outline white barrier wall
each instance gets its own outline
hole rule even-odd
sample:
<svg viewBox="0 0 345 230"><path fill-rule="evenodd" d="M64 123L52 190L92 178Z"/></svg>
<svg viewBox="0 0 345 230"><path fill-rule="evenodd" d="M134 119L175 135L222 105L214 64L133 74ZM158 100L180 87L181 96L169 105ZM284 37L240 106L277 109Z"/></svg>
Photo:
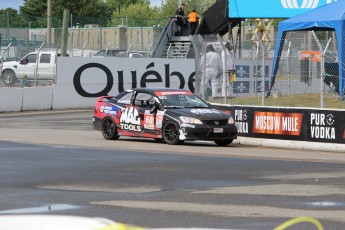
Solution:
<svg viewBox="0 0 345 230"><path fill-rule="evenodd" d="M23 94L23 89L19 88L0 88L0 112L5 112L20 111L22 110Z"/></svg>
<svg viewBox="0 0 345 230"><path fill-rule="evenodd" d="M22 110L48 110L52 108L53 87L48 86L50 87L31 87L23 88L23 101Z"/></svg>
<svg viewBox="0 0 345 230"><path fill-rule="evenodd" d="M86 108L91 108L95 105L97 98L85 97L81 97L75 90L74 86L72 85L55 85L54 87L52 105L52 109L54 110L61 109L65 109Z"/></svg>
<svg viewBox="0 0 345 230"><path fill-rule="evenodd" d="M6 112L28 110L71 109L69 108L93 108L99 96L108 95L115 95L124 90L138 87L160 87L181 88L194 90L195 59L175 59L119 58L99 58L67 57L59 57L57 64L57 83L51 87L0 88L0 112Z"/></svg>

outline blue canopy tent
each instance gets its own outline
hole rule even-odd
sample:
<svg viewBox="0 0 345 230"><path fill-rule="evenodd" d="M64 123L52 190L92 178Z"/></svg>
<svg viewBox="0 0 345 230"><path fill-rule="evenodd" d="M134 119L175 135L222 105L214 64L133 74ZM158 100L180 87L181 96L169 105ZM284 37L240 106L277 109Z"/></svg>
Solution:
<svg viewBox="0 0 345 230"><path fill-rule="evenodd" d="M279 23L278 29L277 40L272 69L272 73L271 90L274 85L277 71L278 67L279 57L281 56L283 44L282 43L285 37L287 31L310 30L335 30L337 42L338 55L339 77L339 89L340 99L343 100L344 92L344 82L345 70L343 67L343 63L345 63L345 21L345 0L339 0L335 2L327 5L325 5L315 9L283 21Z"/></svg>

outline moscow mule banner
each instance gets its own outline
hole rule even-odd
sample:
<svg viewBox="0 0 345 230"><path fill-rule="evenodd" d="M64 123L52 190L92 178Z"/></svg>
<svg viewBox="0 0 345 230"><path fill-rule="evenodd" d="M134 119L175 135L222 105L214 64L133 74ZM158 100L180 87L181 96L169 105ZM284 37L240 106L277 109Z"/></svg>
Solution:
<svg viewBox="0 0 345 230"><path fill-rule="evenodd" d="M345 144L345 111L333 110L321 110L286 108L253 107L234 106L232 107L221 106L215 106L223 110L230 111L234 119L239 132L238 136L276 139L306 141L314 142L337 143Z"/></svg>

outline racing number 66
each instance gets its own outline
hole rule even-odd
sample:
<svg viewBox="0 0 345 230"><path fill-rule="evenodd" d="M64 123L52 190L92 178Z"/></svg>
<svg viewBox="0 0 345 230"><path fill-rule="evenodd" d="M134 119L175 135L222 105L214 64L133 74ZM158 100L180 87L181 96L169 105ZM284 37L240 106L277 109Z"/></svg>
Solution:
<svg viewBox="0 0 345 230"><path fill-rule="evenodd" d="M153 116L145 116L145 123L148 124L153 124L154 120L153 121Z"/></svg>

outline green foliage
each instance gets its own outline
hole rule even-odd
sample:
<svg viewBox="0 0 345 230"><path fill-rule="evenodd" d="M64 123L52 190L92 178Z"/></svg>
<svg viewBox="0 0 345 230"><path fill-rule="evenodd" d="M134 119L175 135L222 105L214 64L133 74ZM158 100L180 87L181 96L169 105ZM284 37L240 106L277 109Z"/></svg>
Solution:
<svg viewBox="0 0 345 230"><path fill-rule="evenodd" d="M17 10L16 10L12 8L9 8L5 9L0 9L0 28L13 27L22 27L23 23L25 23L21 17L18 14Z"/></svg>
<svg viewBox="0 0 345 230"><path fill-rule="evenodd" d="M80 16L81 18L83 15L85 20L72 20L73 26L77 23L82 24L101 24L101 26L106 26L108 22L108 18L111 16L111 12L108 9L106 3L102 0L76 0L72 1L68 0L52 0L52 15L53 25L59 24L61 28L62 23L63 11L65 8L69 10L72 15ZM28 19L31 22L33 27L46 27L47 5L47 0L24 0L23 4L20 8L20 13ZM105 20L99 20L99 18L103 18Z"/></svg>
<svg viewBox="0 0 345 230"><path fill-rule="evenodd" d="M195 9L200 15L205 11L218 0L203 0L205 1L199 0L186 0L184 1L185 5L185 14L188 15L191 10Z"/></svg>
<svg viewBox="0 0 345 230"><path fill-rule="evenodd" d="M124 24L130 26L128 27L136 26L143 27L157 25L157 22L159 22L160 13L158 7L151 7L149 3L147 2L143 2L145 3L140 3L132 4L127 7L122 9L121 11L117 11L113 12L112 19L110 26L116 26ZM153 19L158 19L156 20L151 20ZM121 21L118 20L120 19Z"/></svg>
<svg viewBox="0 0 345 230"><path fill-rule="evenodd" d="M179 6L179 0L165 0L162 2L161 13L162 18L168 18L176 15L176 11Z"/></svg>
<svg viewBox="0 0 345 230"><path fill-rule="evenodd" d="M20 8L20 14L27 15L27 16L40 17L43 15L46 15L47 9L47 1L39 0L24 0L24 2L22 6Z"/></svg>

